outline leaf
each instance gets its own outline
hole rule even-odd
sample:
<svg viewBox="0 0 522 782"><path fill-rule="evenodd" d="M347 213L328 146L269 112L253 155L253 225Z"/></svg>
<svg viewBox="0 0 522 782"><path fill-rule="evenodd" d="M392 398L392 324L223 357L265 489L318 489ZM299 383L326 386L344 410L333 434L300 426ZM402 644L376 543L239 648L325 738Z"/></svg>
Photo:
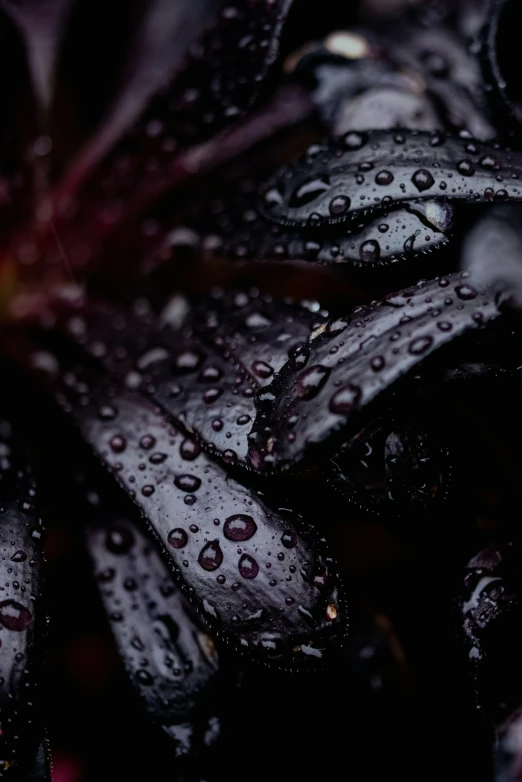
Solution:
<svg viewBox="0 0 522 782"><path fill-rule="evenodd" d="M262 498L232 478L172 426L168 417L143 395L122 388L108 377L104 377L81 351L75 360L73 347L42 333L31 346L11 343L11 357L31 368L35 380L40 376L85 441L137 506L167 555L177 581L198 609L202 610L211 628L236 648L260 659L283 666L314 665L336 647L346 622L345 609L334 565L311 533L301 530L301 524L285 509L272 510Z"/></svg>
<svg viewBox="0 0 522 782"><path fill-rule="evenodd" d="M350 314L315 330L302 352L285 366L274 381L257 398L258 415L251 435L249 458L254 467L269 470L286 467L310 454L321 445L346 436L346 428L359 413L404 375L445 344L470 330L479 328L500 314L493 296L475 289L459 273L448 277L421 283L417 286L388 296L382 302L357 308Z"/></svg>
<svg viewBox="0 0 522 782"><path fill-rule="evenodd" d="M11 767L23 768L36 750L39 740L38 731L37 688L42 660L46 618L41 601L43 553L43 529L35 507L35 493L33 481L6 420L2 418L0 425L0 576L2 587L0 598L0 707L2 733L0 737L0 773Z"/></svg>
<svg viewBox="0 0 522 782"><path fill-rule="evenodd" d="M218 683L219 660L213 641L203 624L179 592L154 545L126 516L106 510L112 506L107 501L107 493L102 492L88 514L87 543L95 570L97 583L116 643L130 679L147 713L174 741L178 756L200 750L216 741L220 733L218 710Z"/></svg>
<svg viewBox="0 0 522 782"><path fill-rule="evenodd" d="M434 133L379 131L365 133L352 131L321 146L316 145L301 159L281 170L265 185L259 206L261 211L269 220L283 225L315 227L346 222L365 214L378 213L402 202L439 198L444 201L480 202L521 200L522 190L518 180L522 174L522 155L518 152L503 150L477 142Z"/></svg>

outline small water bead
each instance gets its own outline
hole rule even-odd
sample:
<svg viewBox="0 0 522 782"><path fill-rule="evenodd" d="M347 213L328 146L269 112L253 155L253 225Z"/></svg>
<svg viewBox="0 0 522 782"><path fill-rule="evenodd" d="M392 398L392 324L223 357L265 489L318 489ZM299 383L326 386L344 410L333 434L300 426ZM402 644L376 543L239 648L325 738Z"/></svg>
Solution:
<svg viewBox="0 0 522 782"><path fill-rule="evenodd" d="M204 368L204 370L200 373L199 380L203 382L215 382L221 379L223 375L223 371L218 367L212 365Z"/></svg>
<svg viewBox="0 0 522 782"><path fill-rule="evenodd" d="M238 569L241 576L246 579L254 579L258 575L259 571L259 566L254 558L247 554L243 554L240 558L238 565Z"/></svg>
<svg viewBox="0 0 522 782"><path fill-rule="evenodd" d="M26 607L11 599L0 602L0 625L9 630L17 632L21 632L28 629L32 621L32 613Z"/></svg>
<svg viewBox="0 0 522 782"><path fill-rule="evenodd" d="M206 404L211 404L215 402L223 393L223 389L217 387L213 387L206 390L203 395L203 399Z"/></svg>
<svg viewBox="0 0 522 782"><path fill-rule="evenodd" d="M343 141L345 147L351 150L357 150L363 147L367 140L367 135L354 131L352 131L347 133L344 137Z"/></svg>
<svg viewBox="0 0 522 782"><path fill-rule="evenodd" d="M380 233L386 233L389 229L389 225L385 223L382 223L378 225L378 229Z"/></svg>
<svg viewBox="0 0 522 782"><path fill-rule="evenodd" d="M107 421L114 420L117 415L117 410L113 406L107 405L103 405L99 410L99 416L101 420Z"/></svg>
<svg viewBox="0 0 522 782"><path fill-rule="evenodd" d="M12 562L22 562L26 560L27 559L27 555L24 551L20 550L18 550L10 558Z"/></svg>
<svg viewBox="0 0 522 782"><path fill-rule="evenodd" d="M475 172L475 167L472 161L467 159L464 159L457 164L457 168L458 172L465 176L472 176Z"/></svg>
<svg viewBox="0 0 522 782"><path fill-rule="evenodd" d="M222 458L225 463L232 465L236 464L238 458L237 454L234 450L230 449L225 449L222 454Z"/></svg>
<svg viewBox="0 0 522 782"><path fill-rule="evenodd" d="M284 547L288 549L294 548L297 544L297 535L295 531L289 530L285 530L281 537L281 542Z"/></svg>
<svg viewBox="0 0 522 782"><path fill-rule="evenodd" d="M96 577L99 582L103 583L107 583L111 582L114 578L116 572L114 568L106 568L98 573L97 573Z"/></svg>
<svg viewBox="0 0 522 782"><path fill-rule="evenodd" d="M491 155L487 155L481 159L480 162L480 166L486 170L499 170L501 166L499 162Z"/></svg>
<svg viewBox="0 0 522 782"><path fill-rule="evenodd" d="M349 197L343 195L339 195L332 199L329 205L329 211L332 216L339 216L345 214L349 209L351 205L351 201Z"/></svg>
<svg viewBox="0 0 522 782"><path fill-rule="evenodd" d="M157 465L163 463L167 458L167 453L156 452L149 457L149 462L155 465Z"/></svg>
<svg viewBox="0 0 522 782"><path fill-rule="evenodd" d="M390 184L394 181L394 177L392 173L388 170L384 170L377 173L375 177L375 181L377 185L385 186Z"/></svg>
<svg viewBox="0 0 522 782"><path fill-rule="evenodd" d="M174 369L178 372L189 373L194 371L200 367L203 361L204 357L201 353L190 350L186 350L179 353L176 357L174 363Z"/></svg>
<svg viewBox="0 0 522 782"><path fill-rule="evenodd" d="M215 541L208 542L202 549L197 560L202 568L207 571L214 571L222 564L223 558L223 554L218 540L213 540Z"/></svg>
<svg viewBox="0 0 522 782"><path fill-rule="evenodd" d="M134 578L126 578L124 582L124 586L125 590L129 591L133 591L137 589L137 583Z"/></svg>
<svg viewBox="0 0 522 782"><path fill-rule="evenodd" d="M156 440L153 436L149 435L146 435L141 438L140 442L140 446L145 450L149 450L156 444Z"/></svg>
<svg viewBox="0 0 522 782"><path fill-rule="evenodd" d="M187 492L195 492L200 488L201 484L201 479L196 476L188 474L182 474L176 476L174 480L174 485L181 490Z"/></svg>
<svg viewBox="0 0 522 782"><path fill-rule="evenodd" d="M147 686L151 686L154 680L151 674L147 670L141 669L137 672L136 677L137 681L142 685Z"/></svg>
<svg viewBox="0 0 522 782"><path fill-rule="evenodd" d="M455 291L456 295L462 300L471 300L477 297L478 293L475 288L467 284L456 286Z"/></svg>
<svg viewBox="0 0 522 782"><path fill-rule="evenodd" d="M373 263L379 260L381 251L379 243L375 240L367 240L361 244L359 248L359 257L363 262Z"/></svg>
<svg viewBox="0 0 522 782"><path fill-rule="evenodd" d="M282 206L284 202L283 196L277 188L270 188L264 195L264 199L265 205L269 208L273 208L277 206Z"/></svg>
<svg viewBox="0 0 522 782"><path fill-rule="evenodd" d="M248 414L243 414L237 418L236 423L241 426L246 424L250 422L251 418Z"/></svg>
<svg viewBox="0 0 522 782"><path fill-rule="evenodd" d="M236 514L226 518L223 528L223 533L227 539L235 542L246 541L253 537L257 529L257 526L254 520L251 516L244 514Z"/></svg>
<svg viewBox="0 0 522 782"><path fill-rule="evenodd" d="M222 419L217 418L212 421L212 429L217 432L221 431L222 430L224 425Z"/></svg>
<svg viewBox="0 0 522 782"><path fill-rule="evenodd" d="M114 527L107 532L106 541L106 546L108 550L115 554L123 554L128 552L134 544L134 537L129 529L125 527Z"/></svg>
<svg viewBox="0 0 522 782"><path fill-rule="evenodd" d="M201 452L201 446L195 441L191 440L187 438L188 439L183 440L180 446L180 454L183 459L188 461L192 461L196 459Z"/></svg>
<svg viewBox="0 0 522 782"><path fill-rule="evenodd" d="M182 528L177 528L170 531L168 535L167 540L169 544L172 548L178 549L182 548L187 544L188 540L188 535L186 531Z"/></svg>
<svg viewBox="0 0 522 782"><path fill-rule="evenodd" d="M360 401L361 393L360 387L350 384L349 384L335 393L330 400L329 405L330 411L336 414L345 416L350 414Z"/></svg>
<svg viewBox="0 0 522 782"><path fill-rule="evenodd" d="M254 374L258 377L262 379L266 379L272 375L274 370L269 364L263 361L254 361L252 365L252 370Z"/></svg>
<svg viewBox="0 0 522 782"><path fill-rule="evenodd" d="M150 497L155 491L155 487L152 485L148 484L143 486L141 490L141 494L146 497Z"/></svg>
<svg viewBox="0 0 522 782"><path fill-rule="evenodd" d="M119 435L115 435L110 439L109 445L112 451L116 453L120 453L124 451L126 447L127 443L125 438Z"/></svg>
<svg viewBox="0 0 522 782"><path fill-rule="evenodd" d="M195 524L191 524L189 528L192 533L195 533L199 531L199 527Z"/></svg>
<svg viewBox="0 0 522 782"><path fill-rule="evenodd" d="M423 192L429 189L434 185L435 181L431 173L426 169L418 169L412 176L411 181L419 191L419 192Z"/></svg>
<svg viewBox="0 0 522 782"><path fill-rule="evenodd" d="M191 506L196 503L196 498L195 496L191 494L187 494L184 498L184 504L190 506Z"/></svg>
<svg viewBox="0 0 522 782"><path fill-rule="evenodd" d="M321 390L324 386L330 374L330 369L320 365L315 365L303 372L299 379L296 389L297 396L302 399L309 400L315 397Z"/></svg>
<svg viewBox="0 0 522 782"><path fill-rule="evenodd" d="M225 583L226 579L226 577L222 574L221 574L217 576L217 582L221 585Z"/></svg>
<svg viewBox="0 0 522 782"><path fill-rule="evenodd" d="M385 364L385 360L383 356L376 356L371 359L370 365L373 371L378 372L382 370L384 368Z"/></svg>
<svg viewBox="0 0 522 782"><path fill-rule="evenodd" d="M423 353L430 348L433 343L433 338L430 336L423 336L415 339L410 343L409 350L410 354L415 355L419 355Z"/></svg>
<svg viewBox="0 0 522 782"><path fill-rule="evenodd" d="M245 320L245 323L248 328L252 330L259 330L264 329L271 325L271 319L265 315L258 312L254 312L249 314Z"/></svg>
<svg viewBox="0 0 522 782"><path fill-rule="evenodd" d="M452 324L449 322L445 321L441 321L437 323L437 325L438 329L444 332L449 332L452 328Z"/></svg>

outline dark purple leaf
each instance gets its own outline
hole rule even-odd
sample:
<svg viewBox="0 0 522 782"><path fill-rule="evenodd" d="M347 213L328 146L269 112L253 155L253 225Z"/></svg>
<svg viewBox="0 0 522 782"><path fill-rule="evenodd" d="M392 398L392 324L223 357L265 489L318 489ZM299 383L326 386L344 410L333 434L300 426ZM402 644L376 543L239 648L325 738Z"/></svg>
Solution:
<svg viewBox="0 0 522 782"><path fill-rule="evenodd" d="M479 704L496 724L505 720L522 701L522 669L520 665L521 647L519 629L522 613L522 581L520 575L521 553L518 546L512 543L508 545L493 546L480 552L467 564L462 593L459 603L470 666L472 671Z"/></svg>
<svg viewBox="0 0 522 782"><path fill-rule="evenodd" d="M168 301L157 317L141 298L132 312L119 312L109 305L91 303L64 320L64 329L94 357L98 359L129 388L142 388L175 422L178 427L230 464L244 462L248 447L247 437L255 417L254 397L256 392L273 378L295 349L305 343L312 328L325 320L324 316L292 303L242 292L205 298L193 314L187 316L188 304L176 295Z"/></svg>
<svg viewBox="0 0 522 782"><path fill-rule="evenodd" d="M198 211L204 215L205 229L198 238L203 254L240 260L248 259L277 261L303 260L326 264L346 264L357 267L370 267L416 257L443 247L448 241L454 221L454 209L450 203L430 200L409 203L402 207L384 210L379 216L333 226L327 231L308 230L267 225L266 220L252 208L243 209L241 215L226 212L226 207L216 214L213 220L208 218L208 210L204 208ZM177 245L190 238L194 242L194 234L189 230L175 234ZM342 209L344 201L339 198L338 203ZM195 223L189 223L191 229Z"/></svg>
<svg viewBox="0 0 522 782"><path fill-rule="evenodd" d="M519 6L515 0L491 0L491 5L487 18L487 24L484 31L480 55L486 82L486 94L490 102L492 113L500 127L506 126L508 130L519 132L522 119L522 97L519 86L517 40Z"/></svg>
<svg viewBox="0 0 522 782"><path fill-rule="evenodd" d="M35 492L33 482L17 451L8 421L0 420L0 580L2 586L0 592L0 707L1 721L0 748L0 775L9 768L24 768L38 745L37 683L42 663L45 617L41 603L43 551L43 529L35 507Z"/></svg>
<svg viewBox="0 0 522 782"><path fill-rule="evenodd" d="M85 365L85 355L80 355L78 366L61 347L41 335L41 346L24 355L20 345L13 347L13 358L43 372L65 414L76 424L83 438L137 506L161 544L184 591L208 619L210 627L238 649L279 665L316 664L332 645L336 647L346 619L334 566L308 532L299 530L289 510L271 511L260 497L230 478L222 469L192 447L188 451L186 439L170 425L168 417L140 394L122 389Z"/></svg>
<svg viewBox="0 0 522 782"><path fill-rule="evenodd" d="M178 756L212 745L220 734L220 722L217 715L216 686L219 665L217 651L203 624L179 592L153 544L126 516L107 514L107 498L102 492L99 509L96 505L88 514L87 544L94 565L97 582L118 648L130 679L148 714L174 740Z"/></svg>
<svg viewBox="0 0 522 782"><path fill-rule="evenodd" d="M476 290L459 273L446 278L440 278L388 296L380 303L357 308L349 315L320 327L311 335L308 345L282 369L275 381L257 396L258 415L250 441L249 458L253 466L270 470L303 458L307 449L321 444L335 436L338 441L354 416L394 383L439 348L465 332L479 327L498 316L499 312L493 296Z"/></svg>
<svg viewBox="0 0 522 782"><path fill-rule="evenodd" d="M522 193L519 178L522 174L522 157L520 153L503 150L477 142L436 133L377 131L368 133L352 131L321 146L315 145L301 159L278 172L265 187L260 202L261 211L272 221L285 225L299 225L311 228L348 221L373 211L389 209L392 203L438 198L445 200L480 202L520 200Z"/></svg>
<svg viewBox="0 0 522 782"><path fill-rule="evenodd" d="M361 507L378 513L417 514L432 510L434 503L439 503L446 498L450 481L451 465L447 447L443 446L436 435L415 418L409 421L402 416L397 419L380 418L369 424L343 445L329 463L325 474L348 499Z"/></svg>

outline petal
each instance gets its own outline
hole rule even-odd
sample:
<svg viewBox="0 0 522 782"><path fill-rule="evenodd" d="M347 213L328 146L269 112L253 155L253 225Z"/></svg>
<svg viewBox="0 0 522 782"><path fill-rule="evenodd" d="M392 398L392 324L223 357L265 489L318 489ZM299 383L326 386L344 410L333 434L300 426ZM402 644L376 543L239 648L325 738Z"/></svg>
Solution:
<svg viewBox="0 0 522 782"><path fill-rule="evenodd" d="M281 170L265 185L260 202L261 212L271 221L286 225L298 225L312 228L351 220L359 215L389 207L390 203L437 198L453 201L465 200L479 203L494 200L521 200L522 189L518 181L522 174L522 155L465 139L428 133L380 131L366 133L353 131L330 141L322 147L315 146L301 159ZM342 199L345 207L339 215L338 199Z"/></svg>
<svg viewBox="0 0 522 782"><path fill-rule="evenodd" d="M486 94L490 103L490 109L498 125L503 126L509 131L519 132L522 118L522 107L520 99L518 69L517 42L516 36L518 4L512 0L493 0L487 18L487 24L483 32L480 54L486 85Z"/></svg>
<svg viewBox="0 0 522 782"><path fill-rule="evenodd" d="M41 743L38 749L34 765L27 778L27 782L51 782L51 769L52 765L50 748L48 739L46 737Z"/></svg>
<svg viewBox="0 0 522 782"><path fill-rule="evenodd" d="M471 329L476 329L499 315L493 296L477 291L458 273L449 277L421 283L416 287L390 295L380 303L358 308L351 314L316 330L303 350L300 362L290 361L281 371L273 384L264 390L265 398L257 400L258 414L250 440L251 447L249 458L257 465L265 465L267 469L288 464L303 458L306 452L331 439L339 440L354 416L406 373L443 345Z"/></svg>
<svg viewBox="0 0 522 782"><path fill-rule="evenodd" d="M107 495L102 492L99 506L93 507L88 513L87 544L94 566L98 588L126 671L147 713L175 742L177 754L186 754L212 744L219 737L220 725L217 710L217 677L219 666L217 651L203 624L179 592L152 542L125 516L108 512Z"/></svg>

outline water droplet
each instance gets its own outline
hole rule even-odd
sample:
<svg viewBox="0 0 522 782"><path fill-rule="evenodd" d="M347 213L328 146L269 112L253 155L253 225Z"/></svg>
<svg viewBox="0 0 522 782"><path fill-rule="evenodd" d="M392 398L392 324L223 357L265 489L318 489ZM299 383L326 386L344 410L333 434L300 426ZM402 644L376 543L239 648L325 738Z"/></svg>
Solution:
<svg viewBox="0 0 522 782"><path fill-rule="evenodd" d="M223 554L218 540L214 540L206 544L201 551L198 558L198 562L203 569L208 571L212 571L218 568L221 564L223 560Z"/></svg>
<svg viewBox="0 0 522 782"><path fill-rule="evenodd" d="M254 579L258 574L259 570L259 566L254 558L247 554L243 554L240 558L238 565L238 569L242 577L246 579Z"/></svg>
<svg viewBox="0 0 522 782"><path fill-rule="evenodd" d="M271 188L265 193L264 198L265 205L269 208L274 208L274 207L283 205L284 201L283 196L278 189L274 187L275 188Z"/></svg>
<svg viewBox="0 0 522 782"><path fill-rule="evenodd" d="M153 678L149 672L143 669L139 669L136 675L137 681L142 685L146 686L150 686L153 682Z"/></svg>
<svg viewBox="0 0 522 782"><path fill-rule="evenodd" d="M206 404L211 404L217 400L223 393L223 389L215 387L213 387L206 390L203 395L203 398Z"/></svg>
<svg viewBox="0 0 522 782"><path fill-rule="evenodd" d="M232 541L236 542L249 540L255 533L257 529L257 525L251 516L244 514L236 514L227 518L223 527L223 532L226 538Z"/></svg>
<svg viewBox="0 0 522 782"><path fill-rule="evenodd" d="M254 374L258 377L264 379L270 377L273 373L273 368L267 363L263 361L254 361L252 365L252 369Z"/></svg>
<svg viewBox="0 0 522 782"><path fill-rule="evenodd" d="M360 245L359 250L359 257L362 261L370 263L377 262L380 256L380 247L379 243L375 240L367 240Z"/></svg>
<svg viewBox="0 0 522 782"><path fill-rule="evenodd" d="M282 535L281 540L282 545L288 549L294 548L297 544L297 534L292 530L285 530Z"/></svg>
<svg viewBox="0 0 522 782"><path fill-rule="evenodd" d="M217 582L222 585L223 584L225 583L226 579L226 577L222 574L221 574L217 576Z"/></svg>
<svg viewBox="0 0 522 782"><path fill-rule="evenodd" d="M237 454L234 450L230 449L226 449L222 454L223 461L228 464L234 465L237 461Z"/></svg>
<svg viewBox="0 0 522 782"><path fill-rule="evenodd" d="M370 365L373 371L377 372L381 371L384 367L385 363L385 360L383 356L375 356L375 357L371 359Z"/></svg>
<svg viewBox="0 0 522 782"><path fill-rule="evenodd" d="M146 497L151 497L153 493L154 495L155 490L154 486L150 484L148 484L143 486L141 490L141 494Z"/></svg>
<svg viewBox="0 0 522 782"><path fill-rule="evenodd" d="M464 159L457 164L457 168L458 172L465 176L472 176L475 172L475 167L472 161L468 159Z"/></svg>
<svg viewBox="0 0 522 782"><path fill-rule="evenodd" d="M111 450L116 453L120 453L124 451L126 447L126 442L125 438L119 435L114 435L111 439L109 443Z"/></svg>
<svg viewBox="0 0 522 782"><path fill-rule="evenodd" d="M394 180L394 176L390 171L386 170L382 170L376 174L375 179L376 184L385 186L391 184Z"/></svg>
<svg viewBox="0 0 522 782"><path fill-rule="evenodd" d="M500 166L499 162L491 155L487 155L481 159L480 162L481 167L487 170L499 170Z"/></svg>
<svg viewBox="0 0 522 782"><path fill-rule="evenodd" d="M150 456L149 459L150 463L157 465L163 463L167 458L167 453L156 452Z"/></svg>
<svg viewBox="0 0 522 782"><path fill-rule="evenodd" d="M11 561L16 562L22 562L26 560L27 559L27 555L24 551L20 550L18 550L10 557Z"/></svg>
<svg viewBox="0 0 522 782"><path fill-rule="evenodd" d="M315 365L304 371L300 377L296 389L297 395L302 399L309 400L313 398L319 393L326 383L330 373L329 369L320 365Z"/></svg>
<svg viewBox="0 0 522 782"><path fill-rule="evenodd" d="M145 450L149 450L156 444L156 440L153 436L149 435L146 435L141 438L140 442L140 446Z"/></svg>
<svg viewBox="0 0 522 782"><path fill-rule="evenodd" d="M212 429L217 432L221 431L223 428L223 424L224 426L222 419L218 418L217 418L212 421Z"/></svg>
<svg viewBox="0 0 522 782"><path fill-rule="evenodd" d="M467 284L466 284L456 286L455 292L460 299L465 300L471 300L477 297L478 293L475 288Z"/></svg>
<svg viewBox="0 0 522 782"><path fill-rule="evenodd" d="M361 395L360 388L354 385L349 384L336 392L330 400L329 407L332 413L342 415L349 415L359 402Z"/></svg>
<svg viewBox="0 0 522 782"><path fill-rule="evenodd" d="M419 355L423 353L430 348L433 343L433 338L430 336L423 336L415 339L410 343L409 350L410 354L415 355Z"/></svg>
<svg viewBox="0 0 522 782"><path fill-rule="evenodd" d="M117 415L117 410L113 406L107 405L103 405L99 410L99 415L100 419L106 421L113 420Z"/></svg>
<svg viewBox="0 0 522 782"><path fill-rule="evenodd" d="M128 552L133 545L134 541L134 537L129 529L125 527L114 527L108 531L106 538L106 546L108 550L115 554L123 554Z"/></svg>
<svg viewBox="0 0 522 782"><path fill-rule="evenodd" d="M167 540L169 544L172 548L178 549L182 548L187 544L188 540L188 535L186 531L182 528L177 528L170 531L168 535Z"/></svg>
<svg viewBox="0 0 522 782"><path fill-rule="evenodd" d="M237 424L240 425L244 425L248 423L251 419L250 415L244 414L237 418Z"/></svg>
<svg viewBox="0 0 522 782"><path fill-rule="evenodd" d="M411 181L420 192L423 192L429 189L433 186L435 182L433 177L431 173L426 169L418 169L413 175Z"/></svg>
<svg viewBox="0 0 522 782"><path fill-rule="evenodd" d="M0 602L0 624L8 630L19 632L26 630L30 626L32 619L32 614L28 609L16 601L11 599Z"/></svg>
<svg viewBox="0 0 522 782"><path fill-rule="evenodd" d="M347 196L339 195L332 199L329 205L329 211L332 216L339 216L345 213L349 210L351 204L351 200Z"/></svg>
<svg viewBox="0 0 522 782"><path fill-rule="evenodd" d="M199 368L202 363L204 358L201 353L191 350L184 350L177 355L174 362L174 367L175 371L189 373L194 371Z"/></svg>
<svg viewBox="0 0 522 782"><path fill-rule="evenodd" d="M188 439L183 440L180 446L180 453L181 457L185 460L192 461L198 457L201 452L201 446L196 442L187 438Z"/></svg>
<svg viewBox="0 0 522 782"><path fill-rule="evenodd" d="M356 150L361 148L365 144L367 139L366 135L355 131L351 131L346 134L344 138L344 144L348 149L352 150Z"/></svg>
<svg viewBox="0 0 522 782"><path fill-rule="evenodd" d="M223 371L218 367L212 365L204 368L199 377L200 380L206 382L215 382L221 379L223 375Z"/></svg>
<svg viewBox="0 0 522 782"><path fill-rule="evenodd" d="M437 322L437 326L441 331L446 332L451 330L453 325L449 322L445 321Z"/></svg>

